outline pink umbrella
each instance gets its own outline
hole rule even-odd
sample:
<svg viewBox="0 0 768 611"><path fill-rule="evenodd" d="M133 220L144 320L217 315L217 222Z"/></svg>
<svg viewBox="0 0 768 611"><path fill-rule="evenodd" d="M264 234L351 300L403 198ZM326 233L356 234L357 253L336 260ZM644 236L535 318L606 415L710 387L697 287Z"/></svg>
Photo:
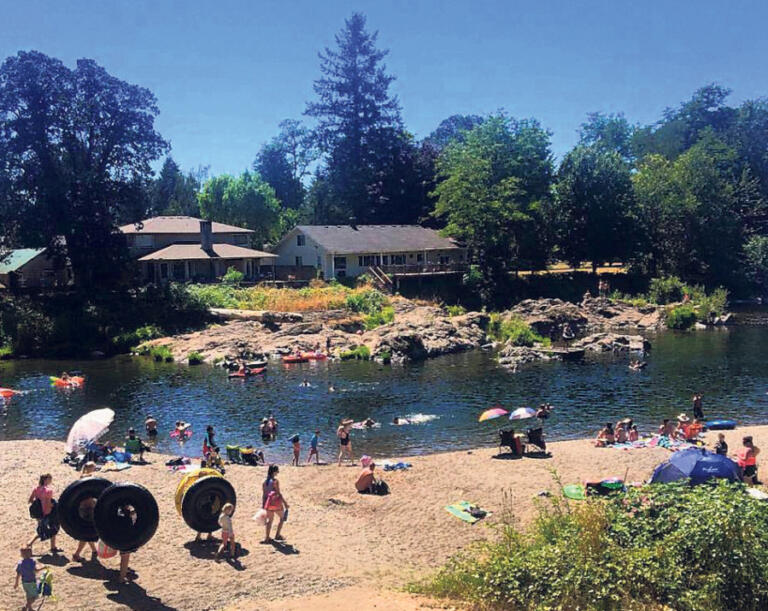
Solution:
<svg viewBox="0 0 768 611"><path fill-rule="evenodd" d="M486 410L479 416L478 422L481 422L497 418L505 415L509 413L508 411L498 406L491 408Z"/></svg>

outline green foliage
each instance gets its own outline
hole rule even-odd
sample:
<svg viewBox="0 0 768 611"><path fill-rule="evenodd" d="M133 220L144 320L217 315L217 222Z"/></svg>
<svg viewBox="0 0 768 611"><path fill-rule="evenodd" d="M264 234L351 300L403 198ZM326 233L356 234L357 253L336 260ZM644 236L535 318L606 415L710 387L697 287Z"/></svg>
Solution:
<svg viewBox="0 0 768 611"><path fill-rule="evenodd" d="M371 330L386 324L390 324L394 321L395 315L394 308L390 306L382 308L378 313L367 315L364 320L364 323L366 330Z"/></svg>
<svg viewBox="0 0 768 611"><path fill-rule="evenodd" d="M0 298L0 339L2 339L2 345L9 347L13 354L27 356L44 354L54 336L54 319L39 308L31 299L19 298L15 299L7 298Z"/></svg>
<svg viewBox="0 0 768 611"><path fill-rule="evenodd" d="M693 305L682 305L671 308L667 313L666 323L669 329L683 330L692 327L697 320L697 315Z"/></svg>
<svg viewBox="0 0 768 611"><path fill-rule="evenodd" d="M244 278L244 274L240 271L234 267L230 266L227 271L222 278L222 283L233 286L239 286L242 282Z"/></svg>
<svg viewBox="0 0 768 611"><path fill-rule="evenodd" d="M382 363L386 364L390 363L392 358L391 353L392 352L386 351L382 351L377 355L379 360L380 359Z"/></svg>
<svg viewBox="0 0 768 611"><path fill-rule="evenodd" d="M768 236L757 235L751 237L745 245L745 256L747 267L747 277L756 286L764 290L768 287Z"/></svg>
<svg viewBox="0 0 768 611"><path fill-rule="evenodd" d="M196 351L191 351L187 356L187 360L189 365L196 365L204 363L204 357L200 352Z"/></svg>
<svg viewBox="0 0 768 611"><path fill-rule="evenodd" d="M616 152L601 150L595 147L581 146L568 153L561 164L557 175L555 204L552 209L552 216L556 230L561 257L577 268L583 261L591 261L594 270L605 261L624 260L632 250L634 197L629 164Z"/></svg>
<svg viewBox="0 0 768 611"><path fill-rule="evenodd" d="M460 316L467 313L467 309L461 305L457 304L458 305L448 305L446 309L450 317Z"/></svg>
<svg viewBox="0 0 768 611"><path fill-rule="evenodd" d="M516 316L507 318L502 317L499 313L495 313L491 315L487 331L488 336L495 341L502 343L510 342L516 346L524 346L531 347L537 343L547 345L551 344L551 339L543 337L534 332L528 324L521 318Z"/></svg>
<svg viewBox="0 0 768 611"><path fill-rule="evenodd" d="M124 236L113 228L122 221L135 221L142 215L143 189L152 172L152 164L169 146L155 130L154 121L159 111L153 94L147 89L121 81L91 59L80 59L74 68L67 67L61 61L36 51L21 51L4 60L0 69L0 149L2 156L0 167L0 230L3 238L11 237L30 246L45 246L55 255L66 255L72 267L76 285L89 288L115 286L123 281L128 262ZM32 345L40 345L36 339L30 337ZM43 328L32 335L46 332Z"/></svg>
<svg viewBox="0 0 768 611"><path fill-rule="evenodd" d="M548 133L535 121L517 121L500 114L490 118L464 134L463 140L455 140L442 152L437 162L438 182L433 193L437 200L433 215L446 222L445 233L465 243L474 252L482 277L480 291L485 301L493 300L498 292L500 279L506 271L513 269L519 257L540 264L546 257L543 223L540 213L540 203L549 196L552 168Z"/></svg>
<svg viewBox="0 0 768 611"><path fill-rule="evenodd" d="M676 276L665 276L652 279L649 286L648 299L651 303L662 305L673 303L681 302L686 294L691 295L691 288Z"/></svg>
<svg viewBox="0 0 768 611"><path fill-rule="evenodd" d="M346 299L346 308L357 313L362 313L370 315L374 315L380 312L383 307L387 304L387 299L383 293L375 289L367 289L361 292L350 294Z"/></svg>
<svg viewBox="0 0 768 611"><path fill-rule="evenodd" d="M149 355L156 361L161 362L172 362L174 359L171 351L169 347L165 345L156 345L151 347L149 351Z"/></svg>
<svg viewBox="0 0 768 611"><path fill-rule="evenodd" d="M0 360L11 358L13 355L13 348L9 344L0 345Z"/></svg>
<svg viewBox="0 0 768 611"><path fill-rule="evenodd" d="M726 311L728 303L728 291L720 286L708 295L701 295L696 299L694 304L696 308L697 318L700 322L709 323L716 317L723 315Z"/></svg>
<svg viewBox="0 0 768 611"><path fill-rule="evenodd" d="M253 238L255 245L261 247L264 243L276 241L281 235L281 209L272 187L268 184L256 173L246 171L238 177L227 175L216 176L206 181L199 196L200 210L204 218L250 229L255 232Z"/></svg>
<svg viewBox="0 0 768 611"><path fill-rule="evenodd" d="M123 352L132 347L143 343L155 338L162 337L163 333L161 329L155 325L144 325L132 331L122 333L112 338L112 344L117 352Z"/></svg>
<svg viewBox="0 0 768 611"><path fill-rule="evenodd" d="M768 513L763 502L748 497L740 484L723 483L691 487L681 484L655 484L606 499L587 500L576 506L555 498L540 505L538 516L527 533L518 532L510 521L502 522L496 541L480 543L453 559L429 582L417 588L431 595L461 599L489 609L597 609L608 611L672 608L683 611L757 611L768 607Z"/></svg>
<svg viewBox="0 0 768 611"><path fill-rule="evenodd" d="M371 356L370 350L366 345L361 345L340 353L339 358L342 360L351 360L355 359L360 360L370 360Z"/></svg>

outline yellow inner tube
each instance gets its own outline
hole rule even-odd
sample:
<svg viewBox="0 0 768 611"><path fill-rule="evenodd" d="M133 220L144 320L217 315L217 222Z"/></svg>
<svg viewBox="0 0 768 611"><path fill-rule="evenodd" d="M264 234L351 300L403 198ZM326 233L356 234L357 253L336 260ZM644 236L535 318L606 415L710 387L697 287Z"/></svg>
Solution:
<svg viewBox="0 0 768 611"><path fill-rule="evenodd" d="M213 476L218 477L223 477L217 469L203 468L196 471L191 472L183 476L177 487L175 494L175 506L179 515L182 516L182 503L184 495L186 492L195 482L204 477L209 477Z"/></svg>

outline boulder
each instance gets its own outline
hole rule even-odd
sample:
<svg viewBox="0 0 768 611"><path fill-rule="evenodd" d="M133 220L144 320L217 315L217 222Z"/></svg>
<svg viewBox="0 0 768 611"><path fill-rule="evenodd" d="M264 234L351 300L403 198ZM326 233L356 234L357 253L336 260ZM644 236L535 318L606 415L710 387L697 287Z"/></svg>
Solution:
<svg viewBox="0 0 768 611"><path fill-rule="evenodd" d="M571 345L576 348L581 348L587 351L595 352L630 351L649 351L651 347L650 341L639 335L625 335L605 332L591 335L578 340Z"/></svg>

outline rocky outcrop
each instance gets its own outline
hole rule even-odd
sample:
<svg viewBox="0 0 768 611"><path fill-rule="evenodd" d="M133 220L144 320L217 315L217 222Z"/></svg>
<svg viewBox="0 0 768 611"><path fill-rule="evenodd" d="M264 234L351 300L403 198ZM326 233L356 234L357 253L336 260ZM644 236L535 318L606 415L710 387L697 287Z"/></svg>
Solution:
<svg viewBox="0 0 768 611"><path fill-rule="evenodd" d="M506 312L504 316L518 316L527 322L538 334L556 340L576 338L608 328L621 328L656 329L664 325L664 309L656 306L647 306L638 308L626 303L589 297L585 297L580 305L556 299L525 300Z"/></svg>
<svg viewBox="0 0 768 611"><path fill-rule="evenodd" d="M625 335L606 332L594 334L573 342L571 346L575 348L579 348L591 352L624 352L628 351L645 352L649 351L651 347L650 342L642 336L638 335Z"/></svg>
<svg viewBox="0 0 768 611"><path fill-rule="evenodd" d="M501 365L515 369L520 365L542 361L561 360L560 356L549 352L543 349L534 347L517 346L507 345L499 352L499 362Z"/></svg>
<svg viewBox="0 0 768 611"><path fill-rule="evenodd" d="M350 316L348 312L340 311L335 318L326 311L320 315L300 315L299 322L292 316L284 317L267 312L258 312L258 317L240 316L223 324L217 324L198 332L153 340L149 344L168 345L176 360L183 361L190 352L195 351L202 354L206 362L230 361L237 358L254 359L265 355L314 350L319 345L323 351L330 342L331 354L339 354L360 345L368 347L373 358L388 356L392 361L399 362L421 359L478 348L486 342L487 314L474 312L453 317L440 307L416 305L406 300L394 300L395 322L365 332L362 316Z"/></svg>

